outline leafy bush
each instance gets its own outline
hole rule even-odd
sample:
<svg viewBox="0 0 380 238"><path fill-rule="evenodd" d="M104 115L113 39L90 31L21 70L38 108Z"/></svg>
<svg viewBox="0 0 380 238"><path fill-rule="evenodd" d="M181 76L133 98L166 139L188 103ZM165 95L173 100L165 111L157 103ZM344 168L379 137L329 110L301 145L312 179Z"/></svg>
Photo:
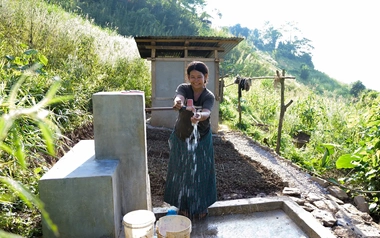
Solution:
<svg viewBox="0 0 380 238"><path fill-rule="evenodd" d="M341 155L337 160L336 165L338 169L349 169L349 175L345 177L340 178L341 183L349 188L353 194L364 193L370 202L370 208L371 212L379 216L380 214L380 181L378 176L380 172L380 97L377 97L368 109L367 113L365 113L365 119L359 129L358 137L354 138L358 146L355 151L350 153Z"/></svg>
<svg viewBox="0 0 380 238"><path fill-rule="evenodd" d="M46 216L42 205L38 200L38 180L52 165L56 160L54 152L63 146L64 141L59 140L60 136L70 133L82 125L92 122L92 109L91 98L94 93L104 91L140 90L144 92L149 105L151 92L149 67L146 61L140 59L133 39L120 36L114 32L96 27L88 20L66 13L58 8L36 0L28 1L24 0L16 1L7 0L2 2L0 14L0 35L5 36L0 43L0 79L0 112L2 116L0 122L1 135L0 158L0 198L1 227L7 231L27 237L41 236L41 215ZM58 100L53 100L49 91L60 96ZM10 122L9 115L15 116ZM39 108L38 112L30 108ZM21 194L27 194L20 198Z"/></svg>
<svg viewBox="0 0 380 238"><path fill-rule="evenodd" d="M26 236L31 236L40 235L39 223L42 215L55 233L57 229L51 221L41 202L37 197L38 191L37 186L40 175L46 168L43 167L38 159L46 151L53 155L55 154L54 143L60 133L57 126L53 123L54 115L44 108L67 99L67 97L54 97L60 85L58 81L51 83L44 97L39 94L35 97L28 92L28 81L38 80L38 76L46 77L38 73L43 72L42 68L43 62L39 61L38 62L28 61L31 66L28 68L21 65L17 57L8 57L11 61L2 73L2 75L9 75L10 88L4 87L0 95L0 110L1 114L0 123L0 177L1 217L4 218L0 222L2 228L6 231ZM27 56L32 52L36 53L36 51L26 51Z"/></svg>
<svg viewBox="0 0 380 238"><path fill-rule="evenodd" d="M354 193L358 190L379 191L378 175L379 171L380 121L379 114L380 98L379 93L373 92L363 94L360 101L353 103L346 99L339 97L332 98L316 94L310 89L288 79L286 83L285 100L294 100L293 104L286 110L281 140L281 153L284 157L301 166L309 171L332 181L340 179L342 183L349 187L346 191ZM242 107L242 124L238 123L239 113L237 109L238 101L237 85L233 84L234 78L228 78L224 84L228 86L224 90L224 100L220 106L222 122L232 128L240 130L259 142L268 146L274 148L277 142L277 129L280 109L279 90L273 86L273 80L268 79L253 81L250 91L242 93L241 103ZM302 130L309 133L311 137L309 142L304 146L298 149L293 138L294 134ZM371 203L371 210L374 214L378 214L380 204L378 194L374 192L365 194ZM359 149L353 152L354 147Z"/></svg>

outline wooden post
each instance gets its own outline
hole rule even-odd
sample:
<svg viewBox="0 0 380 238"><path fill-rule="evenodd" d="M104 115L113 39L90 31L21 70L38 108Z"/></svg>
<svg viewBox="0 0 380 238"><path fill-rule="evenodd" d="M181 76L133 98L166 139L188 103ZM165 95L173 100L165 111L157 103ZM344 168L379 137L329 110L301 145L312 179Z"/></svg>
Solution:
<svg viewBox="0 0 380 238"><path fill-rule="evenodd" d="M242 91L240 86L240 82L239 81L238 88L238 104L239 120L239 127L241 127L241 103Z"/></svg>
<svg viewBox="0 0 380 238"><path fill-rule="evenodd" d="M281 84L281 105L278 132L276 150L276 154L280 154L281 136L283 121L286 109L292 104L293 100L290 100L288 104L284 105L284 98L285 84L284 86L285 79L295 79L295 77L291 76L285 76L285 70L282 70L282 74L281 76L278 70L276 70L276 76L266 76L254 77L250 77L250 80L255 79L273 79ZM238 101L239 123L239 127L241 124L241 104L242 90L240 86L240 80L238 83ZM222 87L227 87L237 83L236 81L233 83L226 85L224 85L223 79L222 81Z"/></svg>
<svg viewBox="0 0 380 238"><path fill-rule="evenodd" d="M280 154L281 136L282 129L285 112L288 106L289 106L292 104L293 100L290 100L290 102L288 104L284 105L284 91L285 87L284 83L285 79L285 70L282 70L282 77L280 74L278 70L276 70L277 77L276 80L278 80L280 82L281 86L281 106L279 122L278 128L278 132L276 149L276 153L279 154Z"/></svg>

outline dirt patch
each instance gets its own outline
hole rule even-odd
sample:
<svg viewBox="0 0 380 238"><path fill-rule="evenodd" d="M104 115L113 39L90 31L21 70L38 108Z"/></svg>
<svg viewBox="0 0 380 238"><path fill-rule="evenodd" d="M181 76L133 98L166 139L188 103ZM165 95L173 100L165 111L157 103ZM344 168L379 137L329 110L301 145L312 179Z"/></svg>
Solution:
<svg viewBox="0 0 380 238"><path fill-rule="evenodd" d="M258 162L252 160L247 156L243 155L237 151L232 143L224 139L218 135L214 135L213 140L215 159L217 191L219 201L236 199L269 196L275 196L281 193L284 187L282 179L276 174L269 170ZM168 141L171 130L151 128L147 128L147 140L148 168L149 172L153 207L165 206L163 198L167 168L169 157L169 150Z"/></svg>
<svg viewBox="0 0 380 238"><path fill-rule="evenodd" d="M239 153L231 142L225 139L220 135L213 135L213 140L215 159L217 191L218 201L244 198L248 198L270 196L276 196L280 194L284 187L284 182L275 172L265 167L259 162L252 160L249 156ZM148 167L150 182L153 207L167 206L163 200L164 189L168 163L169 159L169 149L168 140L172 130L152 127L147 127L147 145ZM88 124L67 135L66 145L59 148L58 154L62 155L78 142L82 140L94 139L92 124ZM57 162L50 158L51 163Z"/></svg>

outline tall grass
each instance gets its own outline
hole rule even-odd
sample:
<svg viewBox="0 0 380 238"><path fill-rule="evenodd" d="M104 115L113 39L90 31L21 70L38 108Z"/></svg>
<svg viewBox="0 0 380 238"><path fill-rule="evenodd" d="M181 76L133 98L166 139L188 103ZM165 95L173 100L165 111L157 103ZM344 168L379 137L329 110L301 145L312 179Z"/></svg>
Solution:
<svg viewBox="0 0 380 238"><path fill-rule="evenodd" d="M363 122L363 116L367 108L350 102L347 98L331 98L322 96L315 93L309 88L297 83L297 80L286 80L285 93L285 104L293 99L293 103L288 107L286 112L283 125L281 147L281 155L317 174L322 175L329 170L335 170L335 162L340 155L346 153L356 145L355 142L358 136L357 128L361 126ZM241 126L239 125L237 103L238 105L238 90L236 84L226 87L224 91L224 100L221 105L222 122L227 124L233 128L239 129L259 142L268 146L275 148L277 137L277 131L280 109L280 90L274 83L273 79L261 79L259 80L253 80L249 91L243 91L241 100L242 120ZM310 135L310 141L303 148L296 148L294 136L300 132L304 132ZM334 145L335 151L329 158L329 163L320 163L324 156L327 144ZM226 80L225 85L230 85L234 82L234 78L230 78Z"/></svg>
<svg viewBox="0 0 380 238"><path fill-rule="evenodd" d="M62 11L59 7L48 5L38 0L2 0L0 8L0 113L3 117L14 111L9 103L10 94L16 95L15 104L19 108L26 108L33 107L44 100L46 94L52 86L59 80L60 86L55 90L58 96L72 98L56 103L47 105L46 111L51 121L48 128L34 119L44 115L45 111L41 110L40 114L33 114L33 118L23 116L15 119L7 132L0 149L0 221L0 228L6 231L26 237L34 237L41 236L41 207L32 206L17 193L10 189L9 181L15 181L21 184L34 196L38 196L38 180L52 165L51 157L53 152L64 146L61 137L92 121L92 107L91 98L94 93L103 91L139 90L144 91L146 98L146 103L150 105L151 86L149 64L140 58L134 39L118 35L111 29L103 29L94 25L92 19L85 19ZM18 87L15 93L11 93L14 87L33 65L39 66L31 76L26 77ZM47 137L49 128L55 125L58 130Z"/></svg>
<svg viewBox="0 0 380 238"><path fill-rule="evenodd" d="M50 61L46 70L55 75L59 75L64 82L60 91L63 94L75 94L76 98L73 113L67 114L63 108L58 108L62 114L61 118L68 118L73 124L71 129L76 128L77 124L91 120L91 104L90 99L92 94L99 91L138 89L145 92L147 99L147 103L150 103L150 77L147 63L141 59L140 60L136 44L132 38L122 37L110 29L105 30L93 25L93 21L89 19L84 19L68 13L53 5L49 5L37 0L26 1L22 0L10 1L5 0L2 5L5 10L0 12L4 28L2 32L5 37L0 52L4 55L20 55L26 50L30 48L36 49Z"/></svg>
<svg viewBox="0 0 380 238"><path fill-rule="evenodd" d="M300 84L295 80L285 80L285 102L294 101L286 110L282 131L280 150L282 156L297 164L311 173L325 178L346 189L346 191L354 195L361 190L370 202L371 212L376 215L380 215L380 185L373 176L380 171L380 122L379 118L380 106L380 94L376 92L364 92L359 99L350 99L339 97L324 96L316 93L311 89ZM253 81L249 91L242 91L241 105L242 121L238 122L238 90L233 78L226 79L225 85L232 85L225 88L224 93L224 100L221 104L221 115L223 123L233 128L240 130L260 143L271 148L276 148L280 107L280 89L269 79ZM310 135L310 141L301 147L297 146L295 136L302 132Z"/></svg>

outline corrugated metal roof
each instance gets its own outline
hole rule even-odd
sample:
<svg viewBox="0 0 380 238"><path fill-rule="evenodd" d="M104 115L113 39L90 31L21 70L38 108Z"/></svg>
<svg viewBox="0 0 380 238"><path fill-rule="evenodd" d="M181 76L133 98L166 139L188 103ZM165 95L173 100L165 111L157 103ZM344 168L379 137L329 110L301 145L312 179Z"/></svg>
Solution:
<svg viewBox="0 0 380 238"><path fill-rule="evenodd" d="M232 37L228 38L224 37L214 37L192 36L140 36L134 38L136 42L141 58L149 58L153 57L152 53L152 49L155 49L155 57L162 58L184 58L187 50L187 58L215 58L215 50L218 50L218 58L224 58L226 54L242 41L245 38Z"/></svg>

